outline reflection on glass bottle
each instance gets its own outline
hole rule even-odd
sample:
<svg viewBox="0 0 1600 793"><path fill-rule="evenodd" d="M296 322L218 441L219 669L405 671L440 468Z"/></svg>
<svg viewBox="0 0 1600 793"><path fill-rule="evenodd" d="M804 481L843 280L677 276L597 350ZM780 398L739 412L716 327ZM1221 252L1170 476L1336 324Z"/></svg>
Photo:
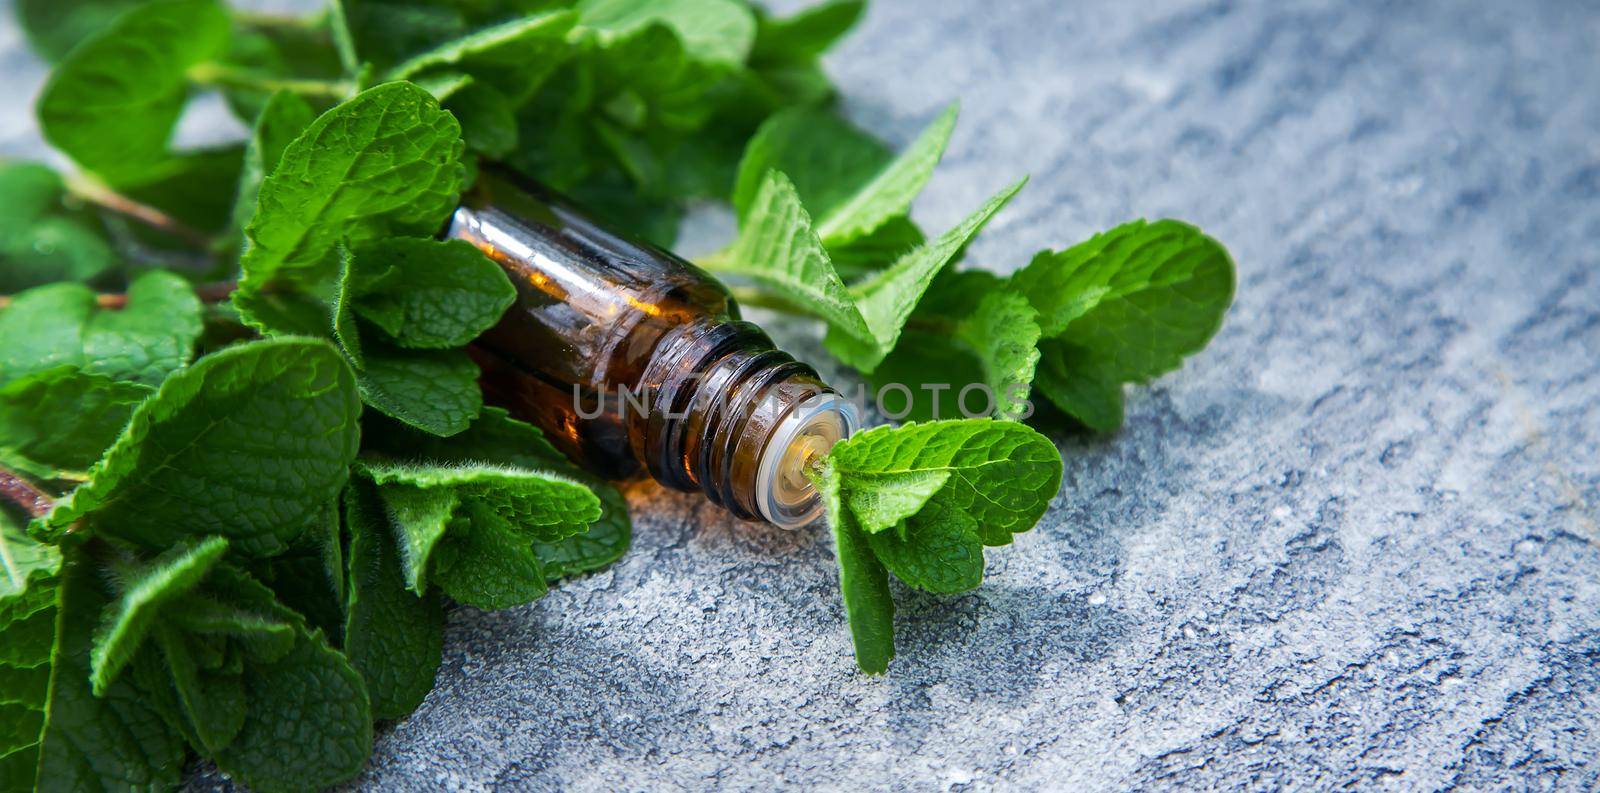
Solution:
<svg viewBox="0 0 1600 793"><path fill-rule="evenodd" d="M518 289L518 299L498 325L480 338L471 350L481 369L486 398L538 426L573 459L607 477L624 478L642 470L667 487L700 493L744 519L762 518L785 528L805 525L820 515L820 500L803 473L805 466L857 427L854 406L819 380L814 370L777 349L758 327L742 320L728 290L708 274L673 254L602 229L550 192L501 172L485 172L454 214L447 235L476 245L505 269Z"/></svg>

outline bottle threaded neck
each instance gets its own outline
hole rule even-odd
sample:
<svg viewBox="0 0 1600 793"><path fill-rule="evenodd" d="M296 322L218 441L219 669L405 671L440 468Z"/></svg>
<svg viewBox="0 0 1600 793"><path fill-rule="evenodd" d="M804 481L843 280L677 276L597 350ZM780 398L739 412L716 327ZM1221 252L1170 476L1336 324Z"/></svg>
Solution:
<svg viewBox="0 0 1600 793"><path fill-rule="evenodd" d="M646 410L629 424L636 452L653 478L670 488L703 492L707 498L745 519L761 518L781 526L796 527L815 519L821 505L799 469L855 428L854 409L821 381L813 369L776 348L766 334L748 321L707 321L677 327L662 339L640 379Z"/></svg>

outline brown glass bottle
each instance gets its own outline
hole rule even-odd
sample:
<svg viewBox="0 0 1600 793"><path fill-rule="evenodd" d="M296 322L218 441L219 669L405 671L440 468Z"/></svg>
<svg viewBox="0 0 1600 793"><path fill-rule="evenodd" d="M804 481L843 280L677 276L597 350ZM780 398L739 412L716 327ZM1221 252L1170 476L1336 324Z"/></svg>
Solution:
<svg viewBox="0 0 1600 793"><path fill-rule="evenodd" d="M498 325L473 344L487 400L536 425L577 462L609 478L625 478L642 470L667 487L700 493L743 519L763 519L786 528L807 524L820 514L820 500L802 471L812 458L856 429L854 406L821 382L814 370L777 349L761 329L743 320L727 289L705 272L669 252L607 232L548 190L504 172L485 171L453 216L446 235L471 242L504 268L517 288L517 300Z"/></svg>

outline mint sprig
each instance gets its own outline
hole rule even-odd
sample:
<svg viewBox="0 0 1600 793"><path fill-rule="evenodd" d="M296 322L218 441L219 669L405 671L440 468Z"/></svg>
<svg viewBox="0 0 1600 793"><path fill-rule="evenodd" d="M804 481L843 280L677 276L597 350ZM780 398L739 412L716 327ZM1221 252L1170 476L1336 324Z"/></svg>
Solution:
<svg viewBox="0 0 1600 793"><path fill-rule="evenodd" d="M515 299L503 272L475 248L435 238L485 158L503 162L567 193L618 230L669 245L690 202L726 202L740 223L733 245L705 262L737 283L740 299L817 318L830 353L871 381L956 386L931 397L919 390L910 418L952 415L962 383L988 385L1001 418L1025 418L1038 394L1094 430L1121 424L1124 386L1173 370L1214 336L1233 295L1233 264L1219 243L1179 221L1133 222L1015 269L1003 262L966 262L968 248L1023 186L1005 187L944 233L925 235L912 210L954 134L953 103L898 151L838 116L820 58L863 13L860 0L834 0L779 18L744 0L442 4L396 0L340 0L311 18L236 14L215 0L17 2L16 12L41 55L59 64L37 105L42 132L80 171L63 176L40 164L0 163L0 494L0 599L0 778L6 787L174 787L193 753L257 790L334 786L358 773L371 749L374 720L404 718L432 688L449 603L494 610L536 600L561 578L601 568L622 556L632 536L626 501L616 487L574 466L537 429L485 404L468 347ZM875 428L839 445L812 474L826 501L859 666L881 673L893 656L893 579L930 593L966 592L984 579L987 550L1034 526L1060 485L1060 452L1037 432L1013 421L980 419ZM217 91L250 132L243 145L181 150L170 140L190 99Z"/></svg>

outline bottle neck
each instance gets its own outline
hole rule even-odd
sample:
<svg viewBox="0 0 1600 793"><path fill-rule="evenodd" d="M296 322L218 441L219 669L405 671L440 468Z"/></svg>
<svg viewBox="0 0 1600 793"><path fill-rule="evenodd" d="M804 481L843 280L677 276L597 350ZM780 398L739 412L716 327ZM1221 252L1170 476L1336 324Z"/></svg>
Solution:
<svg viewBox="0 0 1600 793"><path fill-rule="evenodd" d="M639 403L622 405L635 450L653 478L674 489L704 492L707 498L745 519L759 518L790 529L810 522L820 514L821 502L802 473L813 458L856 429L854 407L822 382L813 369L779 350L757 326L743 321L719 321L708 318L675 328L662 338L639 380Z"/></svg>

